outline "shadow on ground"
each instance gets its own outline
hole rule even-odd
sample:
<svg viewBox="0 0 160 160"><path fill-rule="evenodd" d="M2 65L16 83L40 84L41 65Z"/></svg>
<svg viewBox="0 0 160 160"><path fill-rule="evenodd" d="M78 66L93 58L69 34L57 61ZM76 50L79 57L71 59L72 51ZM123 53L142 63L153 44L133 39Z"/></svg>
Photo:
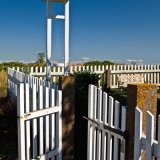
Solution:
<svg viewBox="0 0 160 160"><path fill-rule="evenodd" d="M17 160L18 154L18 144L17 129L17 125L16 110L16 106L14 105L13 104L9 97L2 97L4 98L0 98L0 159L3 160Z"/></svg>

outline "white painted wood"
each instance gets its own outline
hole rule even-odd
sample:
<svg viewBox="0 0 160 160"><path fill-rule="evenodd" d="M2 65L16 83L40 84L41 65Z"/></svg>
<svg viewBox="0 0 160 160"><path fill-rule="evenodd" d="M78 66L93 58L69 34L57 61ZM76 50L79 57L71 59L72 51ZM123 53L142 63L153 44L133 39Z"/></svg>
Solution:
<svg viewBox="0 0 160 160"><path fill-rule="evenodd" d="M55 118L55 114L51 114L50 117L50 140L51 146L50 144L51 150L55 149L56 145L55 146L55 141L56 137L55 130L56 124L55 126L56 123ZM50 107L56 106L55 105L55 89L50 88L50 95L51 93L50 98L51 96L50 101ZM52 157L52 160L55 160L55 157Z"/></svg>
<svg viewBox="0 0 160 160"><path fill-rule="evenodd" d="M109 115L108 119L109 117L108 121L108 125L111 127L113 127L113 99L110 95L109 97ZM108 139L107 154L107 160L111 160L112 156L112 136L110 132L108 132Z"/></svg>
<svg viewBox="0 0 160 160"><path fill-rule="evenodd" d="M56 138L56 147L60 149L58 150L60 150L58 156L57 154L57 159L60 160L62 160L62 91L59 91L58 89L57 94L57 98L56 105L60 106L59 107L59 111L58 114L55 115L57 115L56 120L58 123L59 121L59 125L55 125L57 126L56 131L56 136L59 138Z"/></svg>
<svg viewBox="0 0 160 160"><path fill-rule="evenodd" d="M19 117L18 119L18 127L19 125L18 130L18 149L19 153L18 154L18 158L21 160L25 160L25 139L24 124L24 120L21 118L20 117L23 117L24 113L24 84L18 84L17 87L17 92L18 90L17 95L17 116Z"/></svg>
<svg viewBox="0 0 160 160"><path fill-rule="evenodd" d="M103 121L102 119L103 123L103 124L107 124L107 100L108 96L107 93L103 92L103 113L102 111L103 115ZM105 130L102 130L102 160L105 160L106 158L106 147L107 147L106 145L107 141L106 143L107 139L106 132Z"/></svg>
<svg viewBox="0 0 160 160"><path fill-rule="evenodd" d="M146 160L151 160L152 158L152 150L153 140L154 136L153 138L154 134L154 118L152 114L148 111L147 112L147 116L146 131Z"/></svg>
<svg viewBox="0 0 160 160"><path fill-rule="evenodd" d="M33 125L32 137L33 149L33 158L36 158L37 156L37 119L33 119L32 121ZM33 84L32 93L32 111L36 111L37 109L37 103L36 90L36 86L37 85Z"/></svg>
<svg viewBox="0 0 160 160"><path fill-rule="evenodd" d="M44 139L43 135L44 137L43 132L43 117L39 117L39 155L43 155L44 154L43 150L44 152L44 146L43 139ZM39 92L38 99L38 108L39 110L43 109L43 86L39 86L39 90L38 94Z"/></svg>
<svg viewBox="0 0 160 160"><path fill-rule="evenodd" d="M97 151L96 156L97 154L96 160L100 160L101 156L101 131L102 130L98 129L97 134L97 149L96 149ZM100 89L98 89L98 122L101 122L101 118L102 108L102 90Z"/></svg>
<svg viewBox="0 0 160 160"><path fill-rule="evenodd" d="M88 124L88 135L87 142L88 140L87 145L88 145L87 150L87 158L88 160L92 160L92 127L90 121ZM92 118L93 116L93 111L92 107L93 103L93 95L94 91L93 93L94 87L93 85L89 85L88 100L88 118Z"/></svg>
<svg viewBox="0 0 160 160"><path fill-rule="evenodd" d="M126 112L127 106L122 106L122 108L121 113L122 111L121 116L121 131L123 131L123 133L126 129ZM123 137L123 140L121 141L122 145L120 146L124 148L121 148L121 153L120 154L121 160L125 160L125 151L126 145L126 141ZM123 153L122 151L123 149Z"/></svg>
<svg viewBox="0 0 160 160"><path fill-rule="evenodd" d="M141 143L142 129L142 113L137 106L135 109L135 128L134 143L134 160L141 160Z"/></svg>
<svg viewBox="0 0 160 160"><path fill-rule="evenodd" d="M30 136L30 121L26 121L26 132L29 134L26 134L26 160L30 160L31 158L31 151ZM30 111L29 104L30 106L29 101L29 84L27 83L25 83L25 91L24 89L25 93L25 113L30 112Z"/></svg>
<svg viewBox="0 0 160 160"><path fill-rule="evenodd" d="M45 152L46 154L49 150L49 115L46 115L45 118ZM44 108L49 108L49 89L47 86L45 89L45 104Z"/></svg>
<svg viewBox="0 0 160 160"><path fill-rule="evenodd" d="M22 87L20 83L21 89L16 90L18 91L17 98L17 112L17 116L20 117L18 121L19 146L19 154L20 160L22 159L26 160L30 159L36 159L41 157L41 159L48 159L45 157L51 158L52 160L56 158L61 160L62 158L62 94L59 90L57 94L58 98L56 103L60 105L61 106L55 106L55 98L54 99L55 93L54 95L55 89L52 94L49 91L47 96L46 92L43 92L43 86L49 86L50 88L53 87L50 83L47 83L31 76L26 76L20 72L10 70L8 73L13 76L14 74L14 78L18 81L16 81L12 84L18 85L16 84L20 82L25 82ZM56 128L52 125L53 129L52 133L49 133L49 127L45 134L48 135L48 139L54 135L55 140L52 141L57 141L56 142L56 147L54 142L51 145L51 141L49 139L49 145L52 151L49 150L47 153L44 153L43 145L44 137L44 133L43 129L44 127L43 116L49 115L53 116L56 112L56 116L57 114L56 120L54 124L57 123ZM44 107L50 107L48 108L44 108L43 110L43 98L48 96L48 100L45 101L46 106ZM33 157L31 158L31 147L32 149ZM51 101L51 98L53 101L49 103L49 96ZM55 152L55 146L58 150L58 152ZM57 133L55 136L55 130L57 130L58 129ZM37 147L39 147L38 151L39 151L37 154ZM55 153L59 154L55 157ZM52 124L50 123L48 119L48 124ZM10 88L12 87L10 83ZM30 135L31 131L33 133ZM37 123L38 121L38 125L37 127ZM38 131L37 133L37 129L38 127ZM30 140L31 138L31 142L30 144ZM32 121L32 123L29 122ZM36 138L39 137L39 139ZM25 83L28 82L30 83ZM38 146L36 145L39 144ZM38 156L41 155L40 157Z"/></svg>
<svg viewBox="0 0 160 160"><path fill-rule="evenodd" d="M64 57L64 75L67 75L68 70L69 58L69 2L68 0L65 4L65 44L64 45L65 47L64 52L65 50Z"/></svg>
<svg viewBox="0 0 160 160"><path fill-rule="evenodd" d="M108 103L107 105L108 99L108 94L105 92L103 92L103 123L106 124L107 124L107 113Z"/></svg>
<svg viewBox="0 0 160 160"><path fill-rule="evenodd" d="M158 117L158 140L157 153L157 160L160 160L160 114Z"/></svg>
<svg viewBox="0 0 160 160"><path fill-rule="evenodd" d="M51 69L51 50L52 38L51 34L52 36L52 19L50 17L52 13L52 4L51 0L47 0L47 33L46 37L47 35L46 40L46 67L47 65L46 74L46 80L49 81L50 81L51 75L51 71L50 73Z"/></svg>
<svg viewBox="0 0 160 160"><path fill-rule="evenodd" d="M114 125L115 129L119 129L119 122L120 108L120 103L117 101L115 101L115 111L114 122L115 124ZM118 151L119 141L117 136L115 134L114 139L114 149L113 158L114 160L118 160Z"/></svg>

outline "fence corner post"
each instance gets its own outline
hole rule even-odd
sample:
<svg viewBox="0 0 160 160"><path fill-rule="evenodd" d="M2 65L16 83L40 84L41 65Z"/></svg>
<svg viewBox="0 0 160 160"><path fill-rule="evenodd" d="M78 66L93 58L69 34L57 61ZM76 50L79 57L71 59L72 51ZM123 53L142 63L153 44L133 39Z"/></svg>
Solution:
<svg viewBox="0 0 160 160"><path fill-rule="evenodd" d="M74 155L74 135L75 117L75 77L73 76L60 76L59 79L59 90L63 91L62 92L62 159L64 160L73 159Z"/></svg>
<svg viewBox="0 0 160 160"><path fill-rule="evenodd" d="M111 70L109 69L105 71L105 75L106 73L105 78L105 88L108 92L110 90L111 84Z"/></svg>
<svg viewBox="0 0 160 160"><path fill-rule="evenodd" d="M126 130L127 134L126 145L126 159L129 160L133 160L134 158L134 142L135 124L135 107L138 107L142 112L143 119L142 120L142 131L145 135L146 133L146 115L147 111L150 111L153 115L155 117L154 122L154 137L156 137L156 124L157 106L157 85L153 84L128 84L127 91L127 104L126 123ZM146 159L145 154L145 152L142 152L141 159L144 160Z"/></svg>

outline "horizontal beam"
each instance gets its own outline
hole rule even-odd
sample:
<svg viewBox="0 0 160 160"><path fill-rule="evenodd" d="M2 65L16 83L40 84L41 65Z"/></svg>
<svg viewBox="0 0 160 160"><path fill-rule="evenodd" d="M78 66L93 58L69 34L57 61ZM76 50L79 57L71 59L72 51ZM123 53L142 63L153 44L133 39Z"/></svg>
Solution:
<svg viewBox="0 0 160 160"><path fill-rule="evenodd" d="M52 15L47 18L56 19L65 19L65 16L63 15Z"/></svg>
<svg viewBox="0 0 160 160"><path fill-rule="evenodd" d="M55 114L53 113L59 112L60 108L60 106L53 106L55 107L47 108L43 109L34 111L32 112L25 113L24 116L22 116L18 117L18 118L26 120L33 119L39 117L45 116L51 114Z"/></svg>

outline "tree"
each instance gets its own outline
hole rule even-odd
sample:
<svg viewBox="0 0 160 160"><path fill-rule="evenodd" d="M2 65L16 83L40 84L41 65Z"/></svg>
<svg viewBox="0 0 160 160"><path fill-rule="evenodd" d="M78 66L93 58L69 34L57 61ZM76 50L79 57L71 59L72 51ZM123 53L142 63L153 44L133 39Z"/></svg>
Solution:
<svg viewBox="0 0 160 160"><path fill-rule="evenodd" d="M45 59L45 52L40 52L39 54L38 52L37 59L36 63L38 63L38 65L43 65L45 62L44 57Z"/></svg>

